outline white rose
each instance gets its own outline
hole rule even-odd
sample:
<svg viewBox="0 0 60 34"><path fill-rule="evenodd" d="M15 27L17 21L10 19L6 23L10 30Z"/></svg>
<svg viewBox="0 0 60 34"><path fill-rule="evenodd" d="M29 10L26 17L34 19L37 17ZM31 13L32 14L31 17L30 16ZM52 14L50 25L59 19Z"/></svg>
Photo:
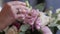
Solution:
<svg viewBox="0 0 60 34"><path fill-rule="evenodd" d="M49 22L50 17L46 16L44 13L40 12L40 13L41 25L44 26L48 24Z"/></svg>
<svg viewBox="0 0 60 34"><path fill-rule="evenodd" d="M52 14L52 10L49 10L49 16L53 15Z"/></svg>
<svg viewBox="0 0 60 34"><path fill-rule="evenodd" d="M18 34L18 31L16 27L14 26L13 26L7 30L5 34Z"/></svg>
<svg viewBox="0 0 60 34"><path fill-rule="evenodd" d="M58 14L58 20L60 20L60 14Z"/></svg>
<svg viewBox="0 0 60 34"><path fill-rule="evenodd" d="M60 12L60 8L59 7L56 11L56 13L59 13Z"/></svg>

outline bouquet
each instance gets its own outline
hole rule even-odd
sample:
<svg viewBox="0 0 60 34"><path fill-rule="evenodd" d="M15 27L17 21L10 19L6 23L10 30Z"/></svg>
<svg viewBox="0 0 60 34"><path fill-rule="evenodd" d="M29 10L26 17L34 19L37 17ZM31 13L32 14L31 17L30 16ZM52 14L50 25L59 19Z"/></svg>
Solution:
<svg viewBox="0 0 60 34"><path fill-rule="evenodd" d="M58 25L55 23L59 22L60 18L59 20L60 16L59 17L60 13L58 11L56 14L52 14L52 13L49 9L50 12L45 11L47 12L42 12L38 10L40 9L34 9L29 5L28 1L26 1L26 5L28 9L28 10L24 8L21 8L20 11L20 17L21 15L20 19L16 20L16 22L15 22L9 26L5 29L4 28L5 34L53 34L52 30L48 27L55 26L57 26L59 29L59 25ZM57 16L56 18L57 14L59 14L58 17ZM52 25L55 24L56 24L57 25ZM55 22L55 20L56 20L56 21ZM52 24L52 22L53 22L53 23Z"/></svg>

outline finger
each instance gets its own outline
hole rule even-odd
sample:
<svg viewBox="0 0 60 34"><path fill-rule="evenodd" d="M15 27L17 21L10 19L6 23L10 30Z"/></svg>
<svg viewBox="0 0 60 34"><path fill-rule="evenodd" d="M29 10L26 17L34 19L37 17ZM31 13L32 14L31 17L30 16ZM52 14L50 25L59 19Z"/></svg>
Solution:
<svg viewBox="0 0 60 34"><path fill-rule="evenodd" d="M11 6L12 9L15 14L16 12L16 14L20 11L21 12L25 11L25 12L29 10L28 7L23 6L19 5L15 5L17 6Z"/></svg>
<svg viewBox="0 0 60 34"><path fill-rule="evenodd" d="M21 5L26 6L26 3L18 1L13 1L6 3L10 5L10 6L15 5Z"/></svg>
<svg viewBox="0 0 60 34"><path fill-rule="evenodd" d="M23 6L19 7L19 9L20 13L24 13L22 14L27 13L29 12L29 8L24 6Z"/></svg>
<svg viewBox="0 0 60 34"><path fill-rule="evenodd" d="M13 13L15 17L15 19L17 15L21 13L26 13L28 9L29 8L24 6L18 5L14 6L11 6L12 13ZM18 11L18 9L19 9L19 10Z"/></svg>
<svg viewBox="0 0 60 34"><path fill-rule="evenodd" d="M18 14L16 20L21 21L25 19L25 15L21 14L19 16Z"/></svg>

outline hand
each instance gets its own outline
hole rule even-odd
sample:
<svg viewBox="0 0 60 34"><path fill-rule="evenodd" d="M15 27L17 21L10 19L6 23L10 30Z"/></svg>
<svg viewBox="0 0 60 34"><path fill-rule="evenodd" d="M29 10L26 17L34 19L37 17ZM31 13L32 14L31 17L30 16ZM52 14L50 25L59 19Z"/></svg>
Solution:
<svg viewBox="0 0 60 34"><path fill-rule="evenodd" d="M26 7L26 4L24 2L16 1L11 1L13 2L9 2L5 4L4 5L2 11L0 13L0 30L2 30L13 23L19 16L20 15L18 11L18 9Z"/></svg>

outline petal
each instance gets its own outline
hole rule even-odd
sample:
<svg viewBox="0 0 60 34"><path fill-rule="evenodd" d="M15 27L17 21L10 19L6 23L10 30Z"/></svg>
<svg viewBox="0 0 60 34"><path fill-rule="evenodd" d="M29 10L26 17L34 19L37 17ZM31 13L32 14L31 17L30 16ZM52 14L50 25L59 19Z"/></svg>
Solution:
<svg viewBox="0 0 60 34"><path fill-rule="evenodd" d="M42 30L44 34L52 34L51 30L46 26L42 26L44 27L41 27L41 31Z"/></svg>

